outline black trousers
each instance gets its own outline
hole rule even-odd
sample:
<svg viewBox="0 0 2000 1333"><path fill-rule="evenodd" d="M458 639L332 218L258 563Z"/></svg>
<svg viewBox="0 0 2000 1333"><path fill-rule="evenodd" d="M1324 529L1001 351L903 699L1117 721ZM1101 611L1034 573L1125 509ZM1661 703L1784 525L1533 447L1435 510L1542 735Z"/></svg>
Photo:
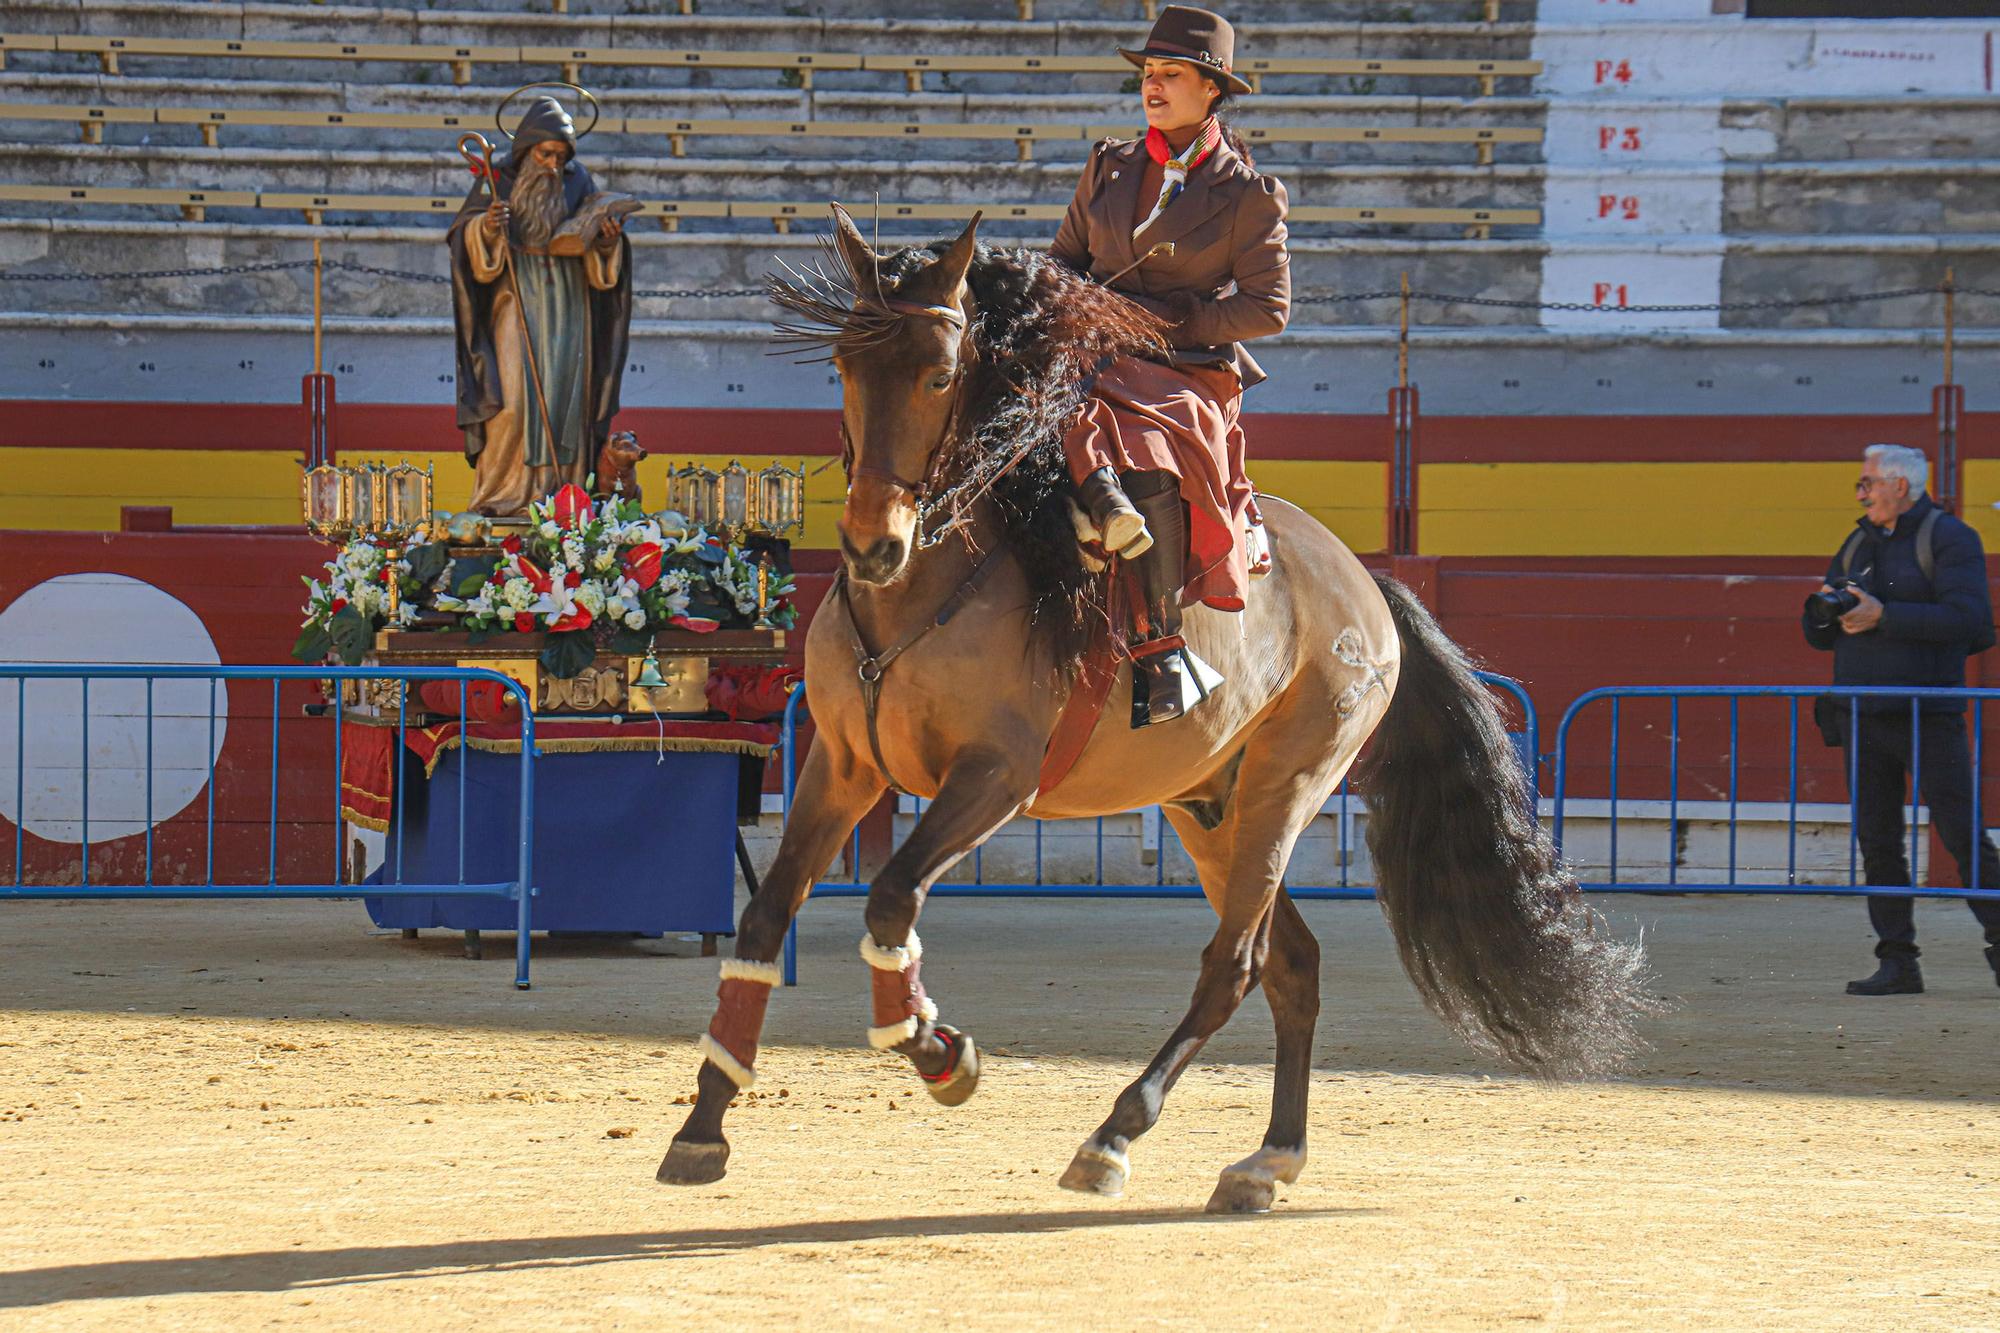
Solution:
<svg viewBox="0 0 2000 1333"><path fill-rule="evenodd" d="M1910 885L1906 823L1907 782L1912 766L1912 726L1908 711L1861 715L1856 756L1850 756L1855 827L1867 885ZM1921 713L1917 730L1919 799L1929 810L1944 846L1957 863L1963 884L1972 885L1972 790L1970 750L1963 713ZM1916 953L1912 896L1868 897L1870 919L1885 951ZM1979 839L1979 888L2000 889L2000 853L1983 834ZM2000 945L2000 900L1966 900L1991 944Z"/></svg>

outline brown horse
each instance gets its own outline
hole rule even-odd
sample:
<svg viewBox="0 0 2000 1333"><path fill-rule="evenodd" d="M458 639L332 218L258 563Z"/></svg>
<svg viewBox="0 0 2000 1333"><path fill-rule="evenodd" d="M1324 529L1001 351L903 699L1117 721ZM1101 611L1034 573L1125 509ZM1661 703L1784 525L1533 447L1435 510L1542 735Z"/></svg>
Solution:
<svg viewBox="0 0 2000 1333"><path fill-rule="evenodd" d="M1263 985L1277 1026L1274 1102L1263 1147L1223 1172L1211 1211L1262 1211L1304 1165L1311 1046L1318 1012L1318 945L1282 883L1291 850L1375 733L1367 784L1380 899L1408 972L1433 1011L1472 1043L1544 1077L1581 1074L1614 1064L1636 1045L1632 1019L1645 1009L1639 947L1606 939L1523 800L1522 775L1493 700L1421 605L1400 584L1374 579L1337 539L1301 511L1274 499L1263 503L1277 564L1238 615L1191 608L1184 626L1190 647L1228 682L1181 720L1128 730L1129 667L1073 769L1048 791L1038 790L1045 754L1075 680L1078 645L1105 617L1064 512L1060 434L1102 358L1158 347L1160 326L1135 305L1034 252L977 247L974 223L954 242L878 256L837 209L837 251L852 282L775 283L775 294L828 344L842 377L850 485L841 524L845 571L808 633L806 675L817 731L778 854L743 917L704 1049L697 1102L659 1169L662 1182L702 1183L722 1177L729 1151L720 1126L731 1096L748 1083L783 935L856 821L893 787L930 799L928 809L870 885L861 950L873 980L873 1044L909 1057L941 1103L961 1103L977 1086L977 1050L922 991L916 921L930 885L1015 815L1076 819L1161 804L1185 845L1220 924L1204 952L1189 1011L1060 1178L1066 1188L1111 1196L1125 1187L1129 1145L1155 1123L1172 1084L1253 987Z"/></svg>

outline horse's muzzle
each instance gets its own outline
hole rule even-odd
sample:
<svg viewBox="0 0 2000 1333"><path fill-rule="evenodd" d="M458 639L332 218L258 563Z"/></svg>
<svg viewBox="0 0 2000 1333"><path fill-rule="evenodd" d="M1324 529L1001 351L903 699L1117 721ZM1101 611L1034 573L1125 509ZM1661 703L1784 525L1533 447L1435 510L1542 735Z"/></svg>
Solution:
<svg viewBox="0 0 2000 1333"><path fill-rule="evenodd" d="M841 536L842 554L850 577L861 583L878 586L894 582L903 572L909 558L909 544L899 537L885 536L872 543L866 552L858 550L843 532Z"/></svg>

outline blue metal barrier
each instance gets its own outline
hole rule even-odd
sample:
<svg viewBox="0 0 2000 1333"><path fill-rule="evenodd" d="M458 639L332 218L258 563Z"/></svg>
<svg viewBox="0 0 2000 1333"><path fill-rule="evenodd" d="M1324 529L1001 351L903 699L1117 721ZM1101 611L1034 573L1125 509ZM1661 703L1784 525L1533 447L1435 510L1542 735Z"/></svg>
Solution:
<svg viewBox="0 0 2000 1333"><path fill-rule="evenodd" d="M0 882L0 899L111 898L358 898L451 895L507 898L518 903L515 986L529 988L535 738L533 702L519 682L491 670L448 667L264 667L0 663L0 681L12 680L16 715L14 870L11 884ZM437 681L457 683L461 717L465 717L466 687L475 680L495 683L516 700L521 720L518 874L501 882L466 882L464 824L459 827L458 879L439 883L407 883L401 877L404 781L395 781L394 862L385 864L383 884L346 884L340 775L346 708L337 691L330 707L334 742L331 877L327 883L278 883L279 774L282 767L280 688L285 681L403 681L397 702L395 763L400 777L407 723L409 685ZM79 882L70 886L26 883L23 827L26 821L26 719L29 680L74 680L81 689L82 760ZM145 871L139 883L95 883L90 876L90 688L93 680L145 681ZM271 768L266 876L263 883L226 884L215 881L217 682L269 680L271 687ZM154 852L154 684L165 679L208 682L208 729L204 875L201 884L157 883ZM460 764L458 809L464 811L465 764Z"/></svg>
<svg viewBox="0 0 2000 1333"><path fill-rule="evenodd" d="M1043 826L1035 821L1034 879L1023 882L986 882L983 877L983 848L972 853L972 883L937 883L929 890L930 897L1113 899L1194 899L1203 896L1199 884L1170 884L1165 880L1168 846L1177 840L1165 817L1160 818L1160 841L1152 884L1105 884L1104 879L1104 818L1095 820L1095 873L1091 882L1051 883L1043 875ZM1337 792L1337 852L1340 874L1337 885L1286 885L1287 894L1298 900L1372 900L1373 886L1350 882L1352 818L1350 785L1344 778ZM1530 800L1539 775L1538 720L1532 699L1518 680L1480 671L1480 681L1513 697L1523 715L1523 731L1511 734L1523 764ZM798 723L809 710L804 687L793 690L785 710L782 738L782 807L788 820L795 790ZM860 879L828 880L815 880L814 897L865 897L871 886ZM795 922L785 938L783 962L786 985L797 984L797 930ZM860 862L858 829L849 839L849 866L858 868Z"/></svg>
<svg viewBox="0 0 2000 1333"><path fill-rule="evenodd" d="M1984 834L1981 807L1983 704L2000 698L2000 689L1906 689L1887 687L1800 686L1608 687L1587 691L1567 708L1556 736L1553 834L1559 849L1563 843L1572 761L1571 729L1578 716L1590 706L1608 700L1610 713L1609 764L1610 848L1606 880L1582 883L1586 891L1640 893L1869 896L2000 899L2000 886L1980 887L1978 841ZM1911 776L1908 820L1911 885L1883 886L1859 883L1858 843L1852 804L1861 710L1853 700L1886 699L1909 702L1911 726ZM1961 700L1972 704L1971 884L1964 888L1933 888L1917 884L1922 776L1920 709L1923 699ZM1830 696L1848 700L1846 757L1849 816L1849 863L1847 884L1800 883L1798 862L1799 700ZM1751 882L1739 878L1737 846L1742 702L1747 699L1786 699L1789 718L1787 861L1784 882ZM1666 881L1623 881L1618 874L1618 824L1621 703L1637 699L1669 701ZM1686 882L1678 875L1682 701L1690 698L1728 701L1728 857L1725 883Z"/></svg>

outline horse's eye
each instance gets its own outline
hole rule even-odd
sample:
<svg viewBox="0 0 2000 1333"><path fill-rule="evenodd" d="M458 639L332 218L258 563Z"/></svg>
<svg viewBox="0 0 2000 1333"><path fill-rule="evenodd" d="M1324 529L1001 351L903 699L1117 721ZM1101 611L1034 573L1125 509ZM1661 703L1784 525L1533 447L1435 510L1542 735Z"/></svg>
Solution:
<svg viewBox="0 0 2000 1333"><path fill-rule="evenodd" d="M943 373L934 377L930 382L930 388L935 392L941 393L949 390L953 382L953 376L948 373Z"/></svg>

